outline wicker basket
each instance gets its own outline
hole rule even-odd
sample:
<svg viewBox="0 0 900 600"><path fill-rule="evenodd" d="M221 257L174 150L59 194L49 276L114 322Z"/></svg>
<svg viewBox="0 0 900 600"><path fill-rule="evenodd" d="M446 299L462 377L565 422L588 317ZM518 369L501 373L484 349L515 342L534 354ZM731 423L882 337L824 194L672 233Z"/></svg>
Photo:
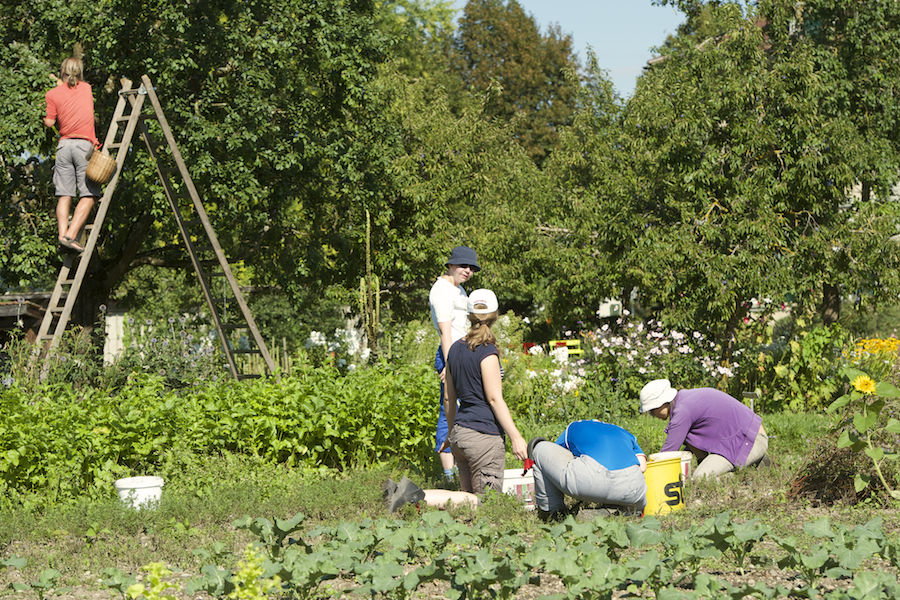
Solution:
<svg viewBox="0 0 900 600"><path fill-rule="evenodd" d="M103 184L107 183L116 169L116 160L104 151L92 151L87 165L86 176L93 181L99 184Z"/></svg>

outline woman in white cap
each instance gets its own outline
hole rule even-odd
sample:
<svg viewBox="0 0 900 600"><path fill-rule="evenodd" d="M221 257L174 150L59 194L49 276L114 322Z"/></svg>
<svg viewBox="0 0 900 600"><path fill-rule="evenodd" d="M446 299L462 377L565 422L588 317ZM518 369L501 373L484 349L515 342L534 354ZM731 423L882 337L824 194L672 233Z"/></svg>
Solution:
<svg viewBox="0 0 900 600"><path fill-rule="evenodd" d="M454 460L449 448L445 443L448 432L447 420L444 409L445 393L445 359L452 344L465 335L468 330L467 305L468 297L462 284L468 281L474 273L480 270L476 251L466 246L456 246L445 263L446 270L434 283L429 294L430 313L432 322L440 337L440 342L435 355L434 367L440 377L439 411L435 437L435 451L439 456L444 475L447 480L453 480Z"/></svg>
<svg viewBox="0 0 900 600"><path fill-rule="evenodd" d="M640 392L641 412L669 422L666 428L666 439L661 451L679 451L683 445L694 454L698 461L698 466L693 475L694 478L713 477L747 466L756 466L766 458L768 447L768 438L760 417L748 407L729 395L713 388L704 388L675 390L667 379L659 379L647 383Z"/></svg>
<svg viewBox="0 0 900 600"><path fill-rule="evenodd" d="M455 342L448 350L445 411L450 429L448 440L459 471L460 487L463 491L479 494L490 488L501 492L505 463L505 434L510 437L513 454L522 461L527 458L527 444L517 428L503 397L499 353L491 327L498 317L498 302L494 293L486 289L477 289L468 297L468 318L471 326L465 337Z"/></svg>

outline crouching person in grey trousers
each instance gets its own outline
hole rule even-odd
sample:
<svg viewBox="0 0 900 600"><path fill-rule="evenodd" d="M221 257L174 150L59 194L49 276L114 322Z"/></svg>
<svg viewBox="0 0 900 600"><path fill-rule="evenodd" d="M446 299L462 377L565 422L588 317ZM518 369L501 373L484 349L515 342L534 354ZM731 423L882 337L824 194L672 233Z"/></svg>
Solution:
<svg viewBox="0 0 900 600"><path fill-rule="evenodd" d="M646 457L633 434L618 426L594 420L583 420L570 423L555 443L537 437L528 444L529 458L534 462L535 498L539 516L545 520L559 519L566 515L565 495L570 496L580 501L618 507L637 512L641 511L645 505L646 485L643 473L646 469Z"/></svg>

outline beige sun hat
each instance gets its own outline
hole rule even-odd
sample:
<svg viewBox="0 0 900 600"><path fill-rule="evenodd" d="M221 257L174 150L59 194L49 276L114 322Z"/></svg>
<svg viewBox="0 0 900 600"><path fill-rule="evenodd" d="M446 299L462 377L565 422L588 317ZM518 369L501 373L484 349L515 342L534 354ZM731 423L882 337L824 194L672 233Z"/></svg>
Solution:
<svg viewBox="0 0 900 600"><path fill-rule="evenodd" d="M677 392L671 385L669 379L659 379L648 382L642 389L640 393L640 412L645 413L660 407L674 399Z"/></svg>

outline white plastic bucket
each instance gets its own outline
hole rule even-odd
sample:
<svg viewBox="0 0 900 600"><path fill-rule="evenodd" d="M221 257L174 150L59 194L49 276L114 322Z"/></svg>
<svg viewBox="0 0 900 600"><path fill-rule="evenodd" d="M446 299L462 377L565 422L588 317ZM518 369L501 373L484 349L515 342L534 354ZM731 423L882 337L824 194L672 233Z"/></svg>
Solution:
<svg viewBox="0 0 900 600"><path fill-rule="evenodd" d="M164 482L163 478L156 476L139 476L126 478L116 480L114 485L121 500L134 508L153 508L159 503Z"/></svg>
<svg viewBox="0 0 900 600"><path fill-rule="evenodd" d="M669 451L665 452L660 452L652 454L648 457L650 461L657 461L675 458L681 458L681 470L684 480L686 481L690 478L692 467L691 461L693 457L692 453L688 451Z"/></svg>
<svg viewBox="0 0 900 600"><path fill-rule="evenodd" d="M502 488L503 492L517 497L522 501L526 509L531 510L535 509L534 488L534 479L533 472L529 471L526 475L522 476L523 468L516 469L505 469L504 474L503 484Z"/></svg>

